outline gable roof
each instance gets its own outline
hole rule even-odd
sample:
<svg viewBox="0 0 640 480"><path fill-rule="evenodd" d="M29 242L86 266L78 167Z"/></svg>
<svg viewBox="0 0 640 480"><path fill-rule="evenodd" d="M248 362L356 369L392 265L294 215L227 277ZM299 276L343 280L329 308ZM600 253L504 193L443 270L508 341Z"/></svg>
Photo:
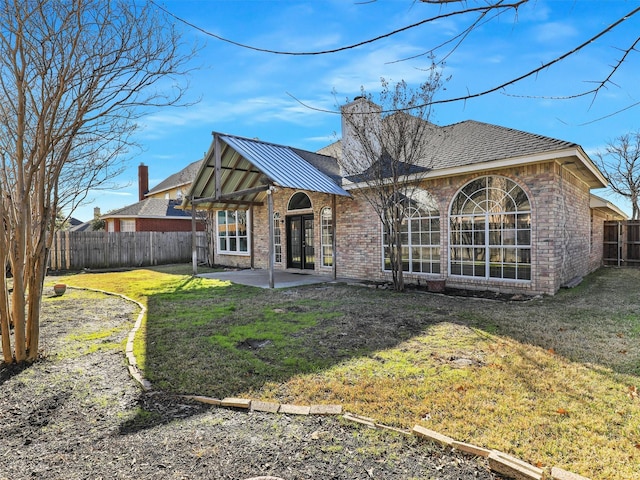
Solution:
<svg viewBox="0 0 640 480"><path fill-rule="evenodd" d="M193 162L178 172L171 175L162 181L146 193L146 196L158 193L192 183L203 161L203 159Z"/></svg>
<svg viewBox="0 0 640 480"><path fill-rule="evenodd" d="M265 200L267 185L346 196L350 195L339 186L339 168L336 160L331 157L286 146L214 132L214 139L188 194L183 203L184 208L192 201L207 208L221 209L244 208L251 204L260 204ZM216 159L219 155L220 162L219 183L218 191L220 195L216 197Z"/></svg>
<svg viewBox="0 0 640 480"><path fill-rule="evenodd" d="M442 143L439 147L436 168L444 168L455 166L468 165L503 159L527 156L573 148L579 148L578 144L518 130L471 120L461 122L440 128L443 135L439 137Z"/></svg>
<svg viewBox="0 0 640 480"><path fill-rule="evenodd" d="M585 181L592 188L601 188L607 186L607 181L593 162L578 144L541 135L471 120L436 128L433 135L429 135L427 148L428 156L416 164L426 170L415 175L421 178L430 178L457 175L483 170L510 167L556 160L561 160L563 165ZM358 183L343 186L347 190L359 187Z"/></svg>
<svg viewBox="0 0 640 480"><path fill-rule="evenodd" d="M158 198L147 198L134 204L106 213L100 217L104 219L113 218L162 218L185 219L191 219L190 211L182 210L177 208L180 204L182 200L177 200Z"/></svg>

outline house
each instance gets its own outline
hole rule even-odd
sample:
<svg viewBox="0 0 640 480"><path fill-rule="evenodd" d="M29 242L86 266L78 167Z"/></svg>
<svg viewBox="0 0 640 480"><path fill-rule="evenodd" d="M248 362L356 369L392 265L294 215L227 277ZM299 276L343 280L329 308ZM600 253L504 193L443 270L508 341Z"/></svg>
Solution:
<svg viewBox="0 0 640 480"><path fill-rule="evenodd" d="M203 160L199 160L190 164L178 172L171 175L149 191L148 166L141 164L138 169L139 202L110 212L101 217L105 222L106 230L110 232L141 232L145 231L166 232L192 231L191 211L179 208L182 202L183 193L188 190ZM196 226L197 230L201 231L205 230L205 223L199 219Z"/></svg>
<svg viewBox="0 0 640 480"><path fill-rule="evenodd" d="M435 161L406 173L405 180L416 184L412 213L403 224L403 265L405 281L423 283L430 279L445 279L448 286L526 294L554 294L558 289L598 268L602 264L604 220L625 218L621 210L591 194L591 190L606 187L605 178L579 144L476 121L466 121L438 128ZM349 148L358 148L357 141L343 122L342 140L315 153L247 138L216 133L182 206L215 211L215 263L236 267L282 269L356 279L383 280L391 278L380 219L362 194L367 186L356 177L346 177L337 159ZM365 99L358 98L342 109L361 109Z"/></svg>

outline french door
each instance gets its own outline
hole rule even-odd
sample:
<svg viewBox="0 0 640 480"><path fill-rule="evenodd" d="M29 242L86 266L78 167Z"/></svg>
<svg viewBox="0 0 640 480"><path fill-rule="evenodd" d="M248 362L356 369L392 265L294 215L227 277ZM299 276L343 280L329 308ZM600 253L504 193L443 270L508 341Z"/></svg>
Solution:
<svg viewBox="0 0 640 480"><path fill-rule="evenodd" d="M313 215L296 215L287 217L287 267L301 269L314 269L315 264L314 247L314 219Z"/></svg>

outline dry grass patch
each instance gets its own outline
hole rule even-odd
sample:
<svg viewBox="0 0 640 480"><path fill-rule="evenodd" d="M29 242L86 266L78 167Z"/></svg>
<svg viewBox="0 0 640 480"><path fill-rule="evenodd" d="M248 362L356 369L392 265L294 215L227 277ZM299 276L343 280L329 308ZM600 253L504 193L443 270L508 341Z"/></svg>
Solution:
<svg viewBox="0 0 640 480"><path fill-rule="evenodd" d="M587 278L578 288L527 302L496 302L412 292L403 294L342 285L328 285L270 291L219 283L155 269L116 274L75 276L68 284L89 284L121 292L146 302L149 308L145 332L136 338L136 349L146 355L145 375L170 392L219 396L245 396L294 404L341 403L345 410L375 418L379 422L407 428L417 423L463 441L503 450L538 466L558 466L595 479L640 479L640 400L633 389L640 386L640 270L603 269Z"/></svg>

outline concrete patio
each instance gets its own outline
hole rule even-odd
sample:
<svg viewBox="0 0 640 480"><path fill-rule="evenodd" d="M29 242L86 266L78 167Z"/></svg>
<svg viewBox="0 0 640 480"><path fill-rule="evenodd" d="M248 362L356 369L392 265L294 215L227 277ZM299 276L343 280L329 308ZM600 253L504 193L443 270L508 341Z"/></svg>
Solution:
<svg viewBox="0 0 640 480"><path fill-rule="evenodd" d="M245 269L239 270L199 274L199 277L229 281L233 283L263 288L269 288L269 274L268 270L260 269ZM274 288L286 288L307 285L326 283L330 283L335 281L332 276L319 275L278 270L274 272Z"/></svg>

